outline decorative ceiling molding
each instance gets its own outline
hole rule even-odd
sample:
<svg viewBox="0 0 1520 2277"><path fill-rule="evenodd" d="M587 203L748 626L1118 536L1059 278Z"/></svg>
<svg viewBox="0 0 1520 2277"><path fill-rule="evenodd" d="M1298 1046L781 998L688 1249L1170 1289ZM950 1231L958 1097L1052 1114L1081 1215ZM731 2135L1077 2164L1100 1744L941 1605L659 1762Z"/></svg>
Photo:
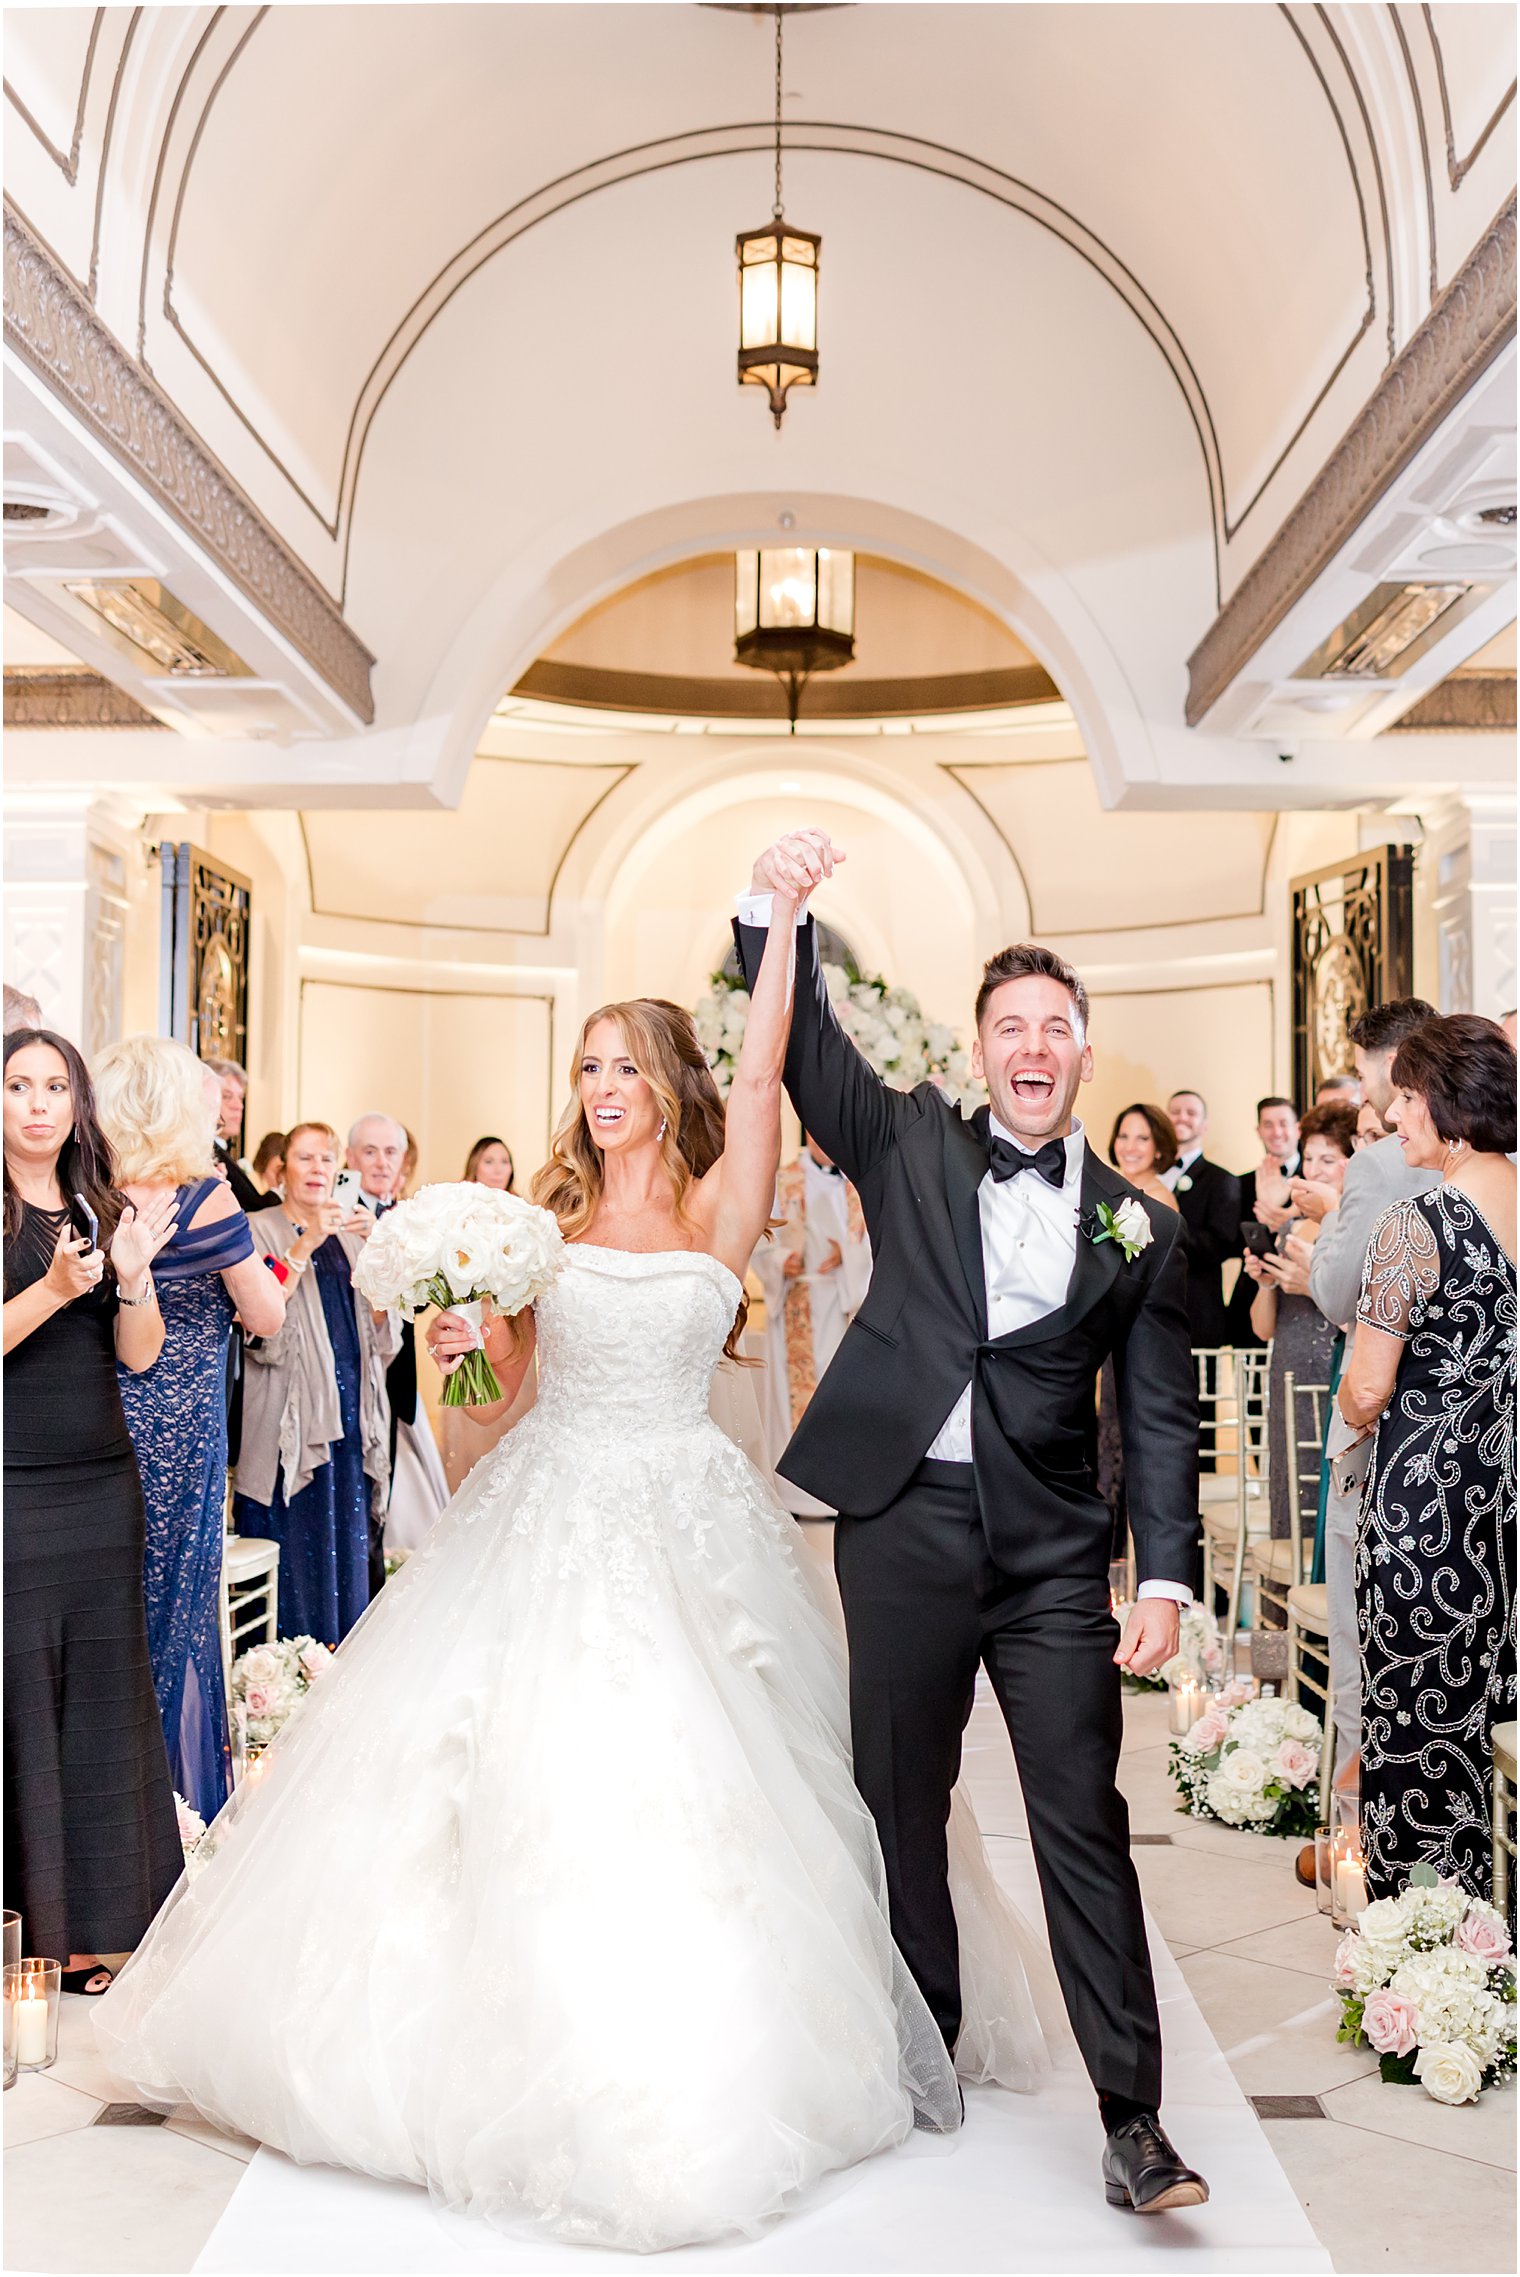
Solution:
<svg viewBox="0 0 1520 2277"><path fill-rule="evenodd" d="M260 514L156 384L124 350L95 313L87 298L12 206L6 203L4 239L4 338L47 387L212 558L366 725L375 717L369 677L375 660L345 622L337 605Z"/></svg>
<svg viewBox="0 0 1520 2277"><path fill-rule="evenodd" d="M510 693L518 697L614 711L700 717L787 718L787 704L778 682L758 671L748 679L633 672L540 659L528 668ZM805 721L823 718L869 718L983 711L1063 701L1061 691L1042 666L1032 665L961 673L873 680L846 676L811 679L807 685L799 716Z"/></svg>
<svg viewBox="0 0 1520 2277"><path fill-rule="evenodd" d="M32 730L100 729L167 730L165 724L104 676L88 671L11 668L4 671L4 724L7 729Z"/></svg>
<svg viewBox="0 0 1520 2277"><path fill-rule="evenodd" d="M1433 688L1386 730L1389 734L1435 732L1481 733L1514 732L1517 724L1515 673L1460 670Z"/></svg>
<svg viewBox="0 0 1520 2277"><path fill-rule="evenodd" d="M107 9L101 7L94 11L82 75L70 148L67 154L58 148L8 81L4 82L4 95L21 119L62 173L71 190L77 183L85 117L97 44Z"/></svg>
<svg viewBox="0 0 1520 2277"><path fill-rule="evenodd" d="M1511 197L1374 390L1360 414L1188 660L1187 724L1197 726L1248 662L1354 534L1358 526L1483 371L1516 335L1516 200Z"/></svg>
<svg viewBox="0 0 1520 2277"><path fill-rule="evenodd" d="M1458 158L1453 120L1442 52L1431 8L1428 4L1423 4L1421 11L1434 58L1443 120L1449 184L1453 194L1459 191L1472 167L1490 139L1500 121L1516 100L1517 84L1512 82L1465 158Z"/></svg>

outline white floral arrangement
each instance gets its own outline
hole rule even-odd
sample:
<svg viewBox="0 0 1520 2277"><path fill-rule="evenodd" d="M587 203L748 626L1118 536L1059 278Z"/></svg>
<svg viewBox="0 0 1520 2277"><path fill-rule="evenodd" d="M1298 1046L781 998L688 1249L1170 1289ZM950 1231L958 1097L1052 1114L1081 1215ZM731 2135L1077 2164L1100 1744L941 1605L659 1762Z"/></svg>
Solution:
<svg viewBox="0 0 1520 2277"><path fill-rule="evenodd" d="M1178 1652L1146 1678L1125 1678L1131 1688L1166 1691L1177 1676L1192 1675L1208 1685L1220 1679L1225 1665L1225 1648L1215 1613L1196 1599L1181 1608ZM1113 1613L1122 1631L1134 1607L1132 1600L1114 1600Z"/></svg>
<svg viewBox="0 0 1520 2277"><path fill-rule="evenodd" d="M354 1287L376 1308L399 1311L408 1321L432 1304L461 1314L481 1338L484 1300L489 1298L496 1314L510 1317L530 1307L557 1278L564 1261L564 1241L554 1215L519 1197L473 1183L430 1184L380 1217L353 1270ZM501 1398L501 1385L479 1345L445 1376L442 1405L484 1405Z"/></svg>
<svg viewBox="0 0 1520 2277"><path fill-rule="evenodd" d="M1307 1710L1283 1699L1253 1697L1250 1685L1236 1679L1222 1689L1170 1752L1173 1775L1189 1815L1279 1836L1312 1837L1318 1821L1320 1724Z"/></svg>
<svg viewBox="0 0 1520 2277"><path fill-rule="evenodd" d="M307 1635L250 1648L233 1662L231 1691L233 1720L246 1747L267 1746L278 1734L307 1693L330 1669L336 1657L330 1648Z"/></svg>
<svg viewBox="0 0 1520 2277"><path fill-rule="evenodd" d="M1464 2105L1512 2074L1516 2067L1516 1979L1510 1933L1502 1914L1450 1881L1441 1881L1429 1864L1416 1866L1400 1896L1370 1903L1337 1948L1332 1983L1343 2005L1339 2040L1369 2046L1379 2055L1381 2078L1394 2084L1418 2081L1437 2102Z"/></svg>
<svg viewBox="0 0 1520 2277"><path fill-rule="evenodd" d="M187 1868L207 1833L207 1826L203 1816L175 1790L174 1796L182 1853Z"/></svg>
<svg viewBox="0 0 1520 2277"><path fill-rule="evenodd" d="M978 1104L986 1094L971 1078L969 1057L948 1025L927 1020L915 995L907 989L891 987L881 978L853 981L843 967L828 962L823 968L829 995L841 1027L877 1075L894 1087L908 1091L929 1080L963 1104ZM693 1016L698 1038L721 1093L727 1097L737 1066L749 1010L750 996L742 984L720 971L711 978L710 992L697 1003Z"/></svg>

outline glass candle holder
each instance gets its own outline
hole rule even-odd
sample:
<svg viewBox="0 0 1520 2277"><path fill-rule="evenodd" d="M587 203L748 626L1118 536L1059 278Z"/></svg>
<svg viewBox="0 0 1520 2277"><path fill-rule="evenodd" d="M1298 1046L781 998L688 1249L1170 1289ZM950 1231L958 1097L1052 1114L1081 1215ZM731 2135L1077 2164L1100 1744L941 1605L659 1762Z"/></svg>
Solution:
<svg viewBox="0 0 1520 2277"><path fill-rule="evenodd" d="M61 1964L46 1958L25 1958L4 1968L4 1992L6 2023L17 2068L22 2072L46 2070L56 2062L61 1998Z"/></svg>
<svg viewBox="0 0 1520 2277"><path fill-rule="evenodd" d="M3 1913L3 1954L0 1958L6 1967L21 1960L21 1940L22 1918L19 1912L6 1908Z"/></svg>
<svg viewBox="0 0 1520 2277"><path fill-rule="evenodd" d="M1175 1737L1185 1736L1196 1720L1204 1714L1208 1704L1208 1690L1198 1675L1185 1671L1176 1676L1170 1685L1169 1718L1170 1733Z"/></svg>
<svg viewBox="0 0 1520 2277"><path fill-rule="evenodd" d="M1330 1839L1331 1911L1333 1924L1340 1929L1354 1928L1361 1913L1368 1904L1364 1857L1361 1846L1359 1829L1353 1825L1341 1825L1333 1828Z"/></svg>
<svg viewBox="0 0 1520 2277"><path fill-rule="evenodd" d="M1333 1910L1332 1891L1332 1849L1333 1829L1326 1824L1316 1828L1314 1837L1315 1857L1315 1881L1317 1910L1321 1915L1330 1916Z"/></svg>

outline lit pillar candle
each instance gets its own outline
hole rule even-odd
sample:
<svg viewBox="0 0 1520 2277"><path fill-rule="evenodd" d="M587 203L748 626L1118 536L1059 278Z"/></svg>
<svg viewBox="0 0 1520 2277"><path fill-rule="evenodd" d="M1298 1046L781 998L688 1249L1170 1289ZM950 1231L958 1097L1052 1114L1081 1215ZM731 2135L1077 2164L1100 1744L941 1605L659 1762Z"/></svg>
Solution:
<svg viewBox="0 0 1520 2277"><path fill-rule="evenodd" d="M1173 1736L1185 1736L1206 1709L1207 1695L1204 1685L1193 1676L1181 1676L1172 1688L1170 1728Z"/></svg>
<svg viewBox="0 0 1520 2277"><path fill-rule="evenodd" d="M1359 1848L1353 1847L1339 1860L1337 1869L1338 1881L1337 1887L1338 1911L1348 1924L1354 1924L1368 1904L1365 1871L1365 1863Z"/></svg>
<svg viewBox="0 0 1520 2277"><path fill-rule="evenodd" d="M46 2061L48 2032L48 2003L45 1997L22 1997L14 2002L13 2030L16 2060L19 2066L40 2065Z"/></svg>

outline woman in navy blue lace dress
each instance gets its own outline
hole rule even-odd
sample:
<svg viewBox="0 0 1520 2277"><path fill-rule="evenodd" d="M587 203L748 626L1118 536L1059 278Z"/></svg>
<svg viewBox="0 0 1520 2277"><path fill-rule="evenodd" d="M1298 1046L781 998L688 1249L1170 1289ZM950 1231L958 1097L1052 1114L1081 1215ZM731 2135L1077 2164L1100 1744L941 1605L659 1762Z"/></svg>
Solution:
<svg viewBox="0 0 1520 2277"><path fill-rule="evenodd" d="M246 1217L213 1162L215 1080L182 1044L141 1036L110 1047L98 1059L95 1072L101 1119L117 1157L119 1184L137 1203L158 1192L177 1191L179 1206L175 1235L156 1260L155 1277L165 1328L164 1348L153 1366L137 1374L119 1369L123 1407L138 1461L147 1516L144 1576L150 1658L175 1788L209 1821L230 1793L230 1756L219 1625L219 1598L225 1525L227 1454L225 1387L228 1345L239 1315L251 1333L271 1334L283 1320L283 1294L255 1250Z"/></svg>
<svg viewBox="0 0 1520 2277"><path fill-rule="evenodd" d="M1515 1140L1515 1054L1496 1024L1469 1014L1428 1020L1401 1046L1393 1064L1394 1099L1388 1112L1410 1166L1440 1170L1441 1185L1392 1207L1377 1224L1367 1256L1353 1355L1337 1394L1346 1421L1377 1433L1358 1537L1356 1571L1364 1698L1360 1786L1369 1894L1396 1896L1415 1865L1426 1864L1484 1900L1491 1896L1490 1771L1492 1726L1515 1716L1515 1597L1516 1171L1505 1155Z"/></svg>

